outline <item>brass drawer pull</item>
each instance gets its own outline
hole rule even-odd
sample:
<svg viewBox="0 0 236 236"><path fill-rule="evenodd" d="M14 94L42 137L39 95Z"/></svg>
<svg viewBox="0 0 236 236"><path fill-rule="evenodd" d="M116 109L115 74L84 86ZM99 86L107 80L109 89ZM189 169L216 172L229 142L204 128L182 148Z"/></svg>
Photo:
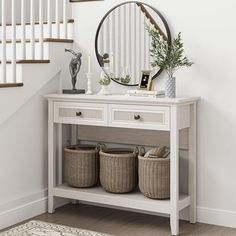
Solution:
<svg viewBox="0 0 236 236"><path fill-rule="evenodd" d="M82 112L78 111L80 112L76 112L76 116L78 117L82 116Z"/></svg>
<svg viewBox="0 0 236 236"><path fill-rule="evenodd" d="M134 119L136 120L140 120L141 119L140 115L134 115Z"/></svg>

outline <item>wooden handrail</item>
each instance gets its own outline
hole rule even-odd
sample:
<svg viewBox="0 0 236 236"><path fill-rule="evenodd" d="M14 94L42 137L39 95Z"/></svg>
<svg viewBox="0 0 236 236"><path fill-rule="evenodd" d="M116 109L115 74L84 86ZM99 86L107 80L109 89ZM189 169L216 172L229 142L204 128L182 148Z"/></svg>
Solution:
<svg viewBox="0 0 236 236"><path fill-rule="evenodd" d="M150 21L150 22L160 34L166 42L167 40L168 42L168 39L166 35L159 26L156 22L155 20L145 7L142 3L137 3L137 5L140 9Z"/></svg>
<svg viewBox="0 0 236 236"><path fill-rule="evenodd" d="M75 2L73 3L78 2L83 2L96 1L104 1L102 0L70 0L71 3Z"/></svg>

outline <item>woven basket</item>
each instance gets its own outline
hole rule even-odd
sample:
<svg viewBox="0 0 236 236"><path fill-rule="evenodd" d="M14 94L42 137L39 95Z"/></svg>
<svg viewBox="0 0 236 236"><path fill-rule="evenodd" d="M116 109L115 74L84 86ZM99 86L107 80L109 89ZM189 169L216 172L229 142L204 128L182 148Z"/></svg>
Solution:
<svg viewBox="0 0 236 236"><path fill-rule="evenodd" d="M147 197L155 199L166 199L170 198L170 158L148 158L140 156L139 157L139 166L138 170L139 176L139 187L141 192Z"/></svg>
<svg viewBox="0 0 236 236"><path fill-rule="evenodd" d="M129 149L109 149L104 151L100 151L100 181L102 186L106 191L114 193L125 193L130 192L136 188L137 184L137 165L138 161L137 156L137 152Z"/></svg>
<svg viewBox="0 0 236 236"><path fill-rule="evenodd" d="M94 146L72 146L64 149L65 156L64 161L64 178L68 185L75 187L79 187L83 188L87 187L91 187L97 184L98 180L98 166L99 162L98 155L98 151L96 147Z"/></svg>

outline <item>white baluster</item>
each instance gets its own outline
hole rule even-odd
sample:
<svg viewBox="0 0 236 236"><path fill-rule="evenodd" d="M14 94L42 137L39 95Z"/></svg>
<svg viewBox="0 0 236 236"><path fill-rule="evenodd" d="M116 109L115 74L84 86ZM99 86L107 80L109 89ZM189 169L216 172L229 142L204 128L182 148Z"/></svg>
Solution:
<svg viewBox="0 0 236 236"><path fill-rule="evenodd" d="M149 66L146 68L150 69L151 65L150 48L151 49L152 48L151 43L152 43L151 38L152 37L147 37L148 42L147 47L147 51L149 54L147 55L149 55L147 59L147 64L148 62L147 66ZM153 27L149 19L148 22L149 27Z"/></svg>
<svg viewBox="0 0 236 236"><path fill-rule="evenodd" d="M67 21L68 20L67 17L67 6L68 0L63 0L63 22L64 34L64 38L67 39L68 37Z"/></svg>
<svg viewBox="0 0 236 236"><path fill-rule="evenodd" d="M44 52L43 41L44 35L43 20L43 0L39 0L39 25L40 31L39 36L40 34L39 38L40 52L40 59L43 60L44 56Z"/></svg>
<svg viewBox="0 0 236 236"><path fill-rule="evenodd" d="M23 43L21 43L22 49L22 59L26 59L26 29L25 24L26 26L25 21L25 14L26 4L25 0L22 0L21 3L21 30L22 38L21 42Z"/></svg>
<svg viewBox="0 0 236 236"><path fill-rule="evenodd" d="M1 83L5 83L7 82L6 79L6 0L2 0L2 56L1 60L2 66L2 80L0 81Z"/></svg>
<svg viewBox="0 0 236 236"><path fill-rule="evenodd" d="M31 27L31 39L30 37L31 43L31 57L33 61L35 58L35 0L31 0L30 3L31 1L30 12L30 19L31 23L30 21Z"/></svg>
<svg viewBox="0 0 236 236"><path fill-rule="evenodd" d="M148 62L150 57L149 46L149 38L150 38L148 33L146 29L146 25L149 26L149 22L151 22L144 16L146 15L142 14L142 19L144 23L145 21L144 26L144 30L143 28L144 34L144 42L143 47L144 45L144 51L143 49L145 57L144 64L144 68L146 71L149 67Z"/></svg>
<svg viewBox="0 0 236 236"><path fill-rule="evenodd" d="M59 9L60 11L59 6L60 8L59 4L59 0L56 0L55 4L55 8L56 12L55 11L56 25L56 38L60 38L60 18Z"/></svg>
<svg viewBox="0 0 236 236"><path fill-rule="evenodd" d="M121 58L121 63L120 61L121 69L120 67L121 71L121 76L125 75L123 73L126 66L125 53L125 34L126 30L125 26L126 22L125 23L126 19L125 10L125 5L121 7L120 25L120 32L124 32L123 35L121 33L120 37L121 43L120 41L121 46L120 50Z"/></svg>
<svg viewBox="0 0 236 236"><path fill-rule="evenodd" d="M118 41L117 48L118 53L117 56L117 78L120 78L121 76L122 71L121 64L121 56L122 58L121 45L122 36L121 31L122 33L121 28L121 7L119 7L117 11L117 30L118 28L117 37Z"/></svg>
<svg viewBox="0 0 236 236"><path fill-rule="evenodd" d="M137 29L136 24L137 24L136 17L136 4L133 4L132 7L132 22L133 20L132 27L132 31L133 29L132 36L132 43L133 53L131 54L132 56L132 68L134 79L134 84L137 80L137 76L138 78L136 69L137 61L137 53L136 49L137 41L136 33Z"/></svg>
<svg viewBox="0 0 236 236"><path fill-rule="evenodd" d="M48 3L47 8L48 6L47 12L48 24L47 22L48 26L48 38L51 38L52 36L52 21L51 6L51 0L48 0Z"/></svg>
<svg viewBox="0 0 236 236"><path fill-rule="evenodd" d="M16 16L15 12L16 14L15 7L15 0L12 0L12 82L16 82Z"/></svg>
<svg viewBox="0 0 236 236"><path fill-rule="evenodd" d="M130 58L129 60L130 55L129 51L130 47L129 36L130 38L130 29L129 18L130 20L129 13L129 8L128 4L125 4L125 11L124 16L125 14L125 20L124 22L125 26L124 27L125 31L124 35L125 39L124 38L125 43L125 47L124 51L125 55L125 66L129 72L131 72L130 63Z"/></svg>
<svg viewBox="0 0 236 236"><path fill-rule="evenodd" d="M129 61L129 67L132 80L132 84L133 83L135 82L134 77L134 75L132 65L132 60L133 50L132 33L132 17L131 19L132 13L132 6L133 5L129 4L129 10L128 8L129 14L128 21L129 26L128 30L129 34L128 40L129 46L128 54L130 55L128 55Z"/></svg>
<svg viewBox="0 0 236 236"><path fill-rule="evenodd" d="M107 40L108 42L107 37L108 30L107 32L107 26L108 18L104 21L102 29L103 31L103 53L107 53L108 51L108 46L107 48L108 45Z"/></svg>
<svg viewBox="0 0 236 236"><path fill-rule="evenodd" d="M115 26L114 33L115 42L114 46L115 44L114 53L114 61L115 69L114 73L116 79L117 78L119 77L119 59L120 55L119 48L119 41L120 33L118 32L119 28L118 25L119 27L119 17L118 15L119 13L117 9L114 13L115 20L114 21L116 28ZM105 38L104 40L106 40Z"/></svg>
<svg viewBox="0 0 236 236"><path fill-rule="evenodd" d="M139 7L136 6L137 11L136 15L138 20L137 29L137 60L138 60L136 70L137 75L136 82L138 83L139 78L140 74L140 70L143 70L144 68L142 64L143 60L144 60L143 55L144 55L143 52L145 51L141 51L142 45L142 40L144 37L144 35L142 33L143 26L142 17L142 12L141 12Z"/></svg>

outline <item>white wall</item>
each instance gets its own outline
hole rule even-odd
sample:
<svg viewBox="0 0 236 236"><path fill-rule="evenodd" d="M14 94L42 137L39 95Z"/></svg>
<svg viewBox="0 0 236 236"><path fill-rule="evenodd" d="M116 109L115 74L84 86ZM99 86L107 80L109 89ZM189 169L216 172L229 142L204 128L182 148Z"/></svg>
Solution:
<svg viewBox="0 0 236 236"><path fill-rule="evenodd" d="M46 212L46 205L47 201L46 197L47 181L47 101L43 96L47 94L59 91L59 79L57 75L18 111L0 127L0 229L34 216Z"/></svg>
<svg viewBox="0 0 236 236"><path fill-rule="evenodd" d="M182 0L178 1L168 0L144 0L144 2L151 4L162 12L168 21L173 35L181 31L183 36L186 52L196 64L190 69L185 69L181 70L176 73L177 81L177 96L201 96L198 111L199 115L198 120L198 220L203 222L236 227L236 187L235 183L236 175L236 160L235 156L236 150L236 116L235 103L236 95L235 91L236 85L234 66L235 68L236 42L235 19L236 0L220 1L211 0L207 1L200 0L196 1ZM99 89L98 81L100 72L95 56L94 47L94 39L97 27L104 14L114 5L125 1L115 0L107 0L100 2L96 2L75 4L73 8L73 17L75 18L74 37L77 47L84 53L84 61L79 82L81 87L85 86L85 79L83 75L86 71L86 56L91 52L92 58L92 67L94 75L94 88L97 92ZM113 83L110 87L113 93L122 93L126 91L126 87ZM157 83L160 89L163 85L165 75Z"/></svg>

